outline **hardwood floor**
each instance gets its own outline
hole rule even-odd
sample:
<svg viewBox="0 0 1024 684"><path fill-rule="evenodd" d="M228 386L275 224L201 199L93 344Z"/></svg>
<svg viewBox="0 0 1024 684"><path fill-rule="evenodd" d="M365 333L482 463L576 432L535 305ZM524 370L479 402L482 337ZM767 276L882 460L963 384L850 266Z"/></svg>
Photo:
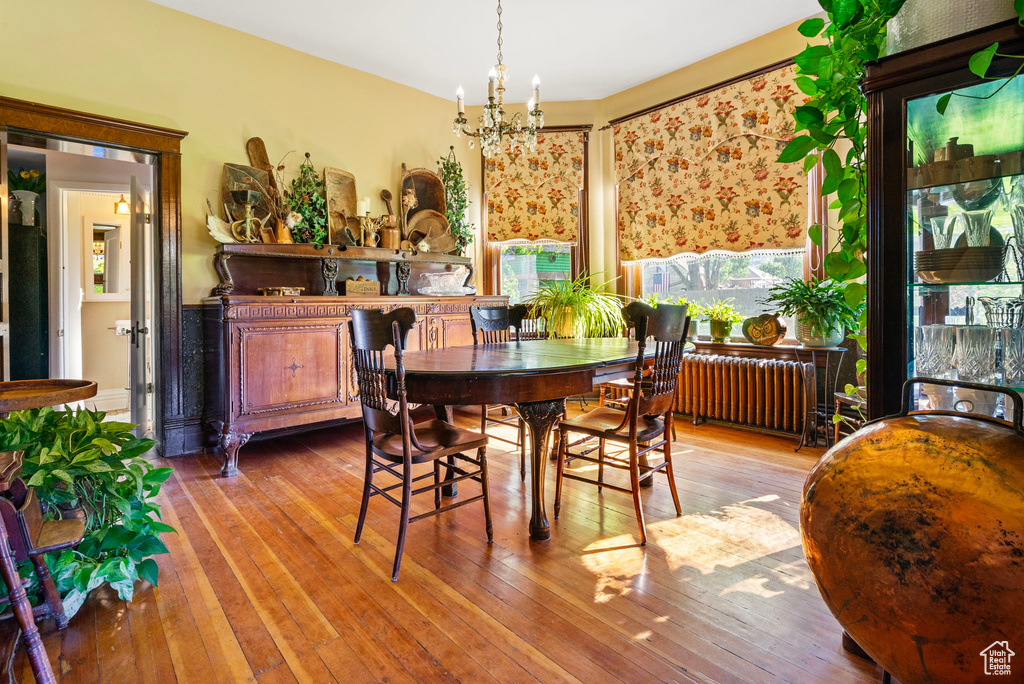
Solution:
<svg viewBox="0 0 1024 684"><path fill-rule="evenodd" d="M636 547L637 533L630 496L566 481L562 517L553 523L550 543L529 541L526 487L519 479L517 455L495 440L489 450L495 542L487 546L481 506L469 506L410 526L400 582L390 582L398 509L375 497L360 545L352 544L363 470L362 427L357 425L249 444L242 453L238 478L219 479L219 461L211 456L170 459L176 471L161 494L165 517L180 533L164 537L171 554L159 557L160 587L141 586L130 605L103 591L89 600L64 633L48 633L44 639L61 684L77 682L301 682L355 684L366 682L878 682L882 671L840 648L840 629L823 604L802 556L797 526L800 486L822 450L805 449L794 455L792 440L679 421L674 456L684 516L675 518L668 487L660 475L644 497L651 543ZM414 504L414 513L433 503L427 494ZM458 418L469 427L476 419L468 412ZM554 477L549 477L549 518ZM32 678L23 663L23 682Z"/></svg>

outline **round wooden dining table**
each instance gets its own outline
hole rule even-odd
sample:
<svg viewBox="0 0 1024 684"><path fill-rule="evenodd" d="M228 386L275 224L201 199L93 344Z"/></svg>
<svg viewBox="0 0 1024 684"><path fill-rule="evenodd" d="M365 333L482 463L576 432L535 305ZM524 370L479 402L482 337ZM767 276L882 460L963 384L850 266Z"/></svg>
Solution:
<svg viewBox="0 0 1024 684"><path fill-rule="evenodd" d="M544 485L551 430L563 414L567 397L590 392L595 384L628 374L637 355L637 342L623 338L528 340L502 343L405 352L403 358L406 375L407 398L410 403L433 405L439 418L450 421L452 405L513 404L529 429L531 450L531 493L532 511L529 528L531 538L538 541L549 540L550 532L545 510Z"/></svg>

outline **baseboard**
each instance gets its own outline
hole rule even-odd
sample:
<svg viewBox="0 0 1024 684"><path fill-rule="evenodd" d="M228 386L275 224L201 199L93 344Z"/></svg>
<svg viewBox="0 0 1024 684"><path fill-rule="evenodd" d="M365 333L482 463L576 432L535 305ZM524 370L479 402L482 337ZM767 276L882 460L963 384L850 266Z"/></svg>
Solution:
<svg viewBox="0 0 1024 684"><path fill-rule="evenodd" d="M124 389L109 389L100 391L92 398L84 401L87 408L95 411L110 412L129 410L127 391Z"/></svg>

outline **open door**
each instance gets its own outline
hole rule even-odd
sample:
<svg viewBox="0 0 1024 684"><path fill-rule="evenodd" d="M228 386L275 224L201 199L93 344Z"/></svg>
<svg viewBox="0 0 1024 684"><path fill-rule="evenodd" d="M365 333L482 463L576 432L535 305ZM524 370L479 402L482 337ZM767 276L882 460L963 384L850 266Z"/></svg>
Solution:
<svg viewBox="0 0 1024 684"><path fill-rule="evenodd" d="M153 405L152 386L149 374L150 331L148 277L149 261L146 257L147 234L146 201L141 188L133 175L130 186L131 226L130 250L131 276L131 293L130 312L132 325L129 341L130 369L131 422L137 425L136 434L140 437L153 434Z"/></svg>
<svg viewBox="0 0 1024 684"><path fill-rule="evenodd" d="M7 173L8 168L7 155L7 135L6 128L0 123L0 381L10 380L9 336L9 288L8 275L9 271L8 248L8 213L9 191Z"/></svg>

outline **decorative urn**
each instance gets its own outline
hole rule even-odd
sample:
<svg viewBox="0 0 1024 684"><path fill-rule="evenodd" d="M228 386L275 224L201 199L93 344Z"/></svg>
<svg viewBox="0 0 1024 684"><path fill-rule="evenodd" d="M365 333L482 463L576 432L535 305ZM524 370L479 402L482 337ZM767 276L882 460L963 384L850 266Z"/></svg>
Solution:
<svg viewBox="0 0 1024 684"><path fill-rule="evenodd" d="M806 478L801 509L801 530L805 555L826 604L850 637L880 665L903 684L988 682L1001 648L1024 649L1024 431L1021 427L1021 397L1012 391L990 386L954 385L1004 393L1007 404L1013 403L1014 423L949 411L909 412L911 383L922 383L915 378L904 389L904 408L901 414L871 423L830 449ZM955 385L947 381L928 379L926 383ZM1011 668L1024 672L1023 658Z"/></svg>

